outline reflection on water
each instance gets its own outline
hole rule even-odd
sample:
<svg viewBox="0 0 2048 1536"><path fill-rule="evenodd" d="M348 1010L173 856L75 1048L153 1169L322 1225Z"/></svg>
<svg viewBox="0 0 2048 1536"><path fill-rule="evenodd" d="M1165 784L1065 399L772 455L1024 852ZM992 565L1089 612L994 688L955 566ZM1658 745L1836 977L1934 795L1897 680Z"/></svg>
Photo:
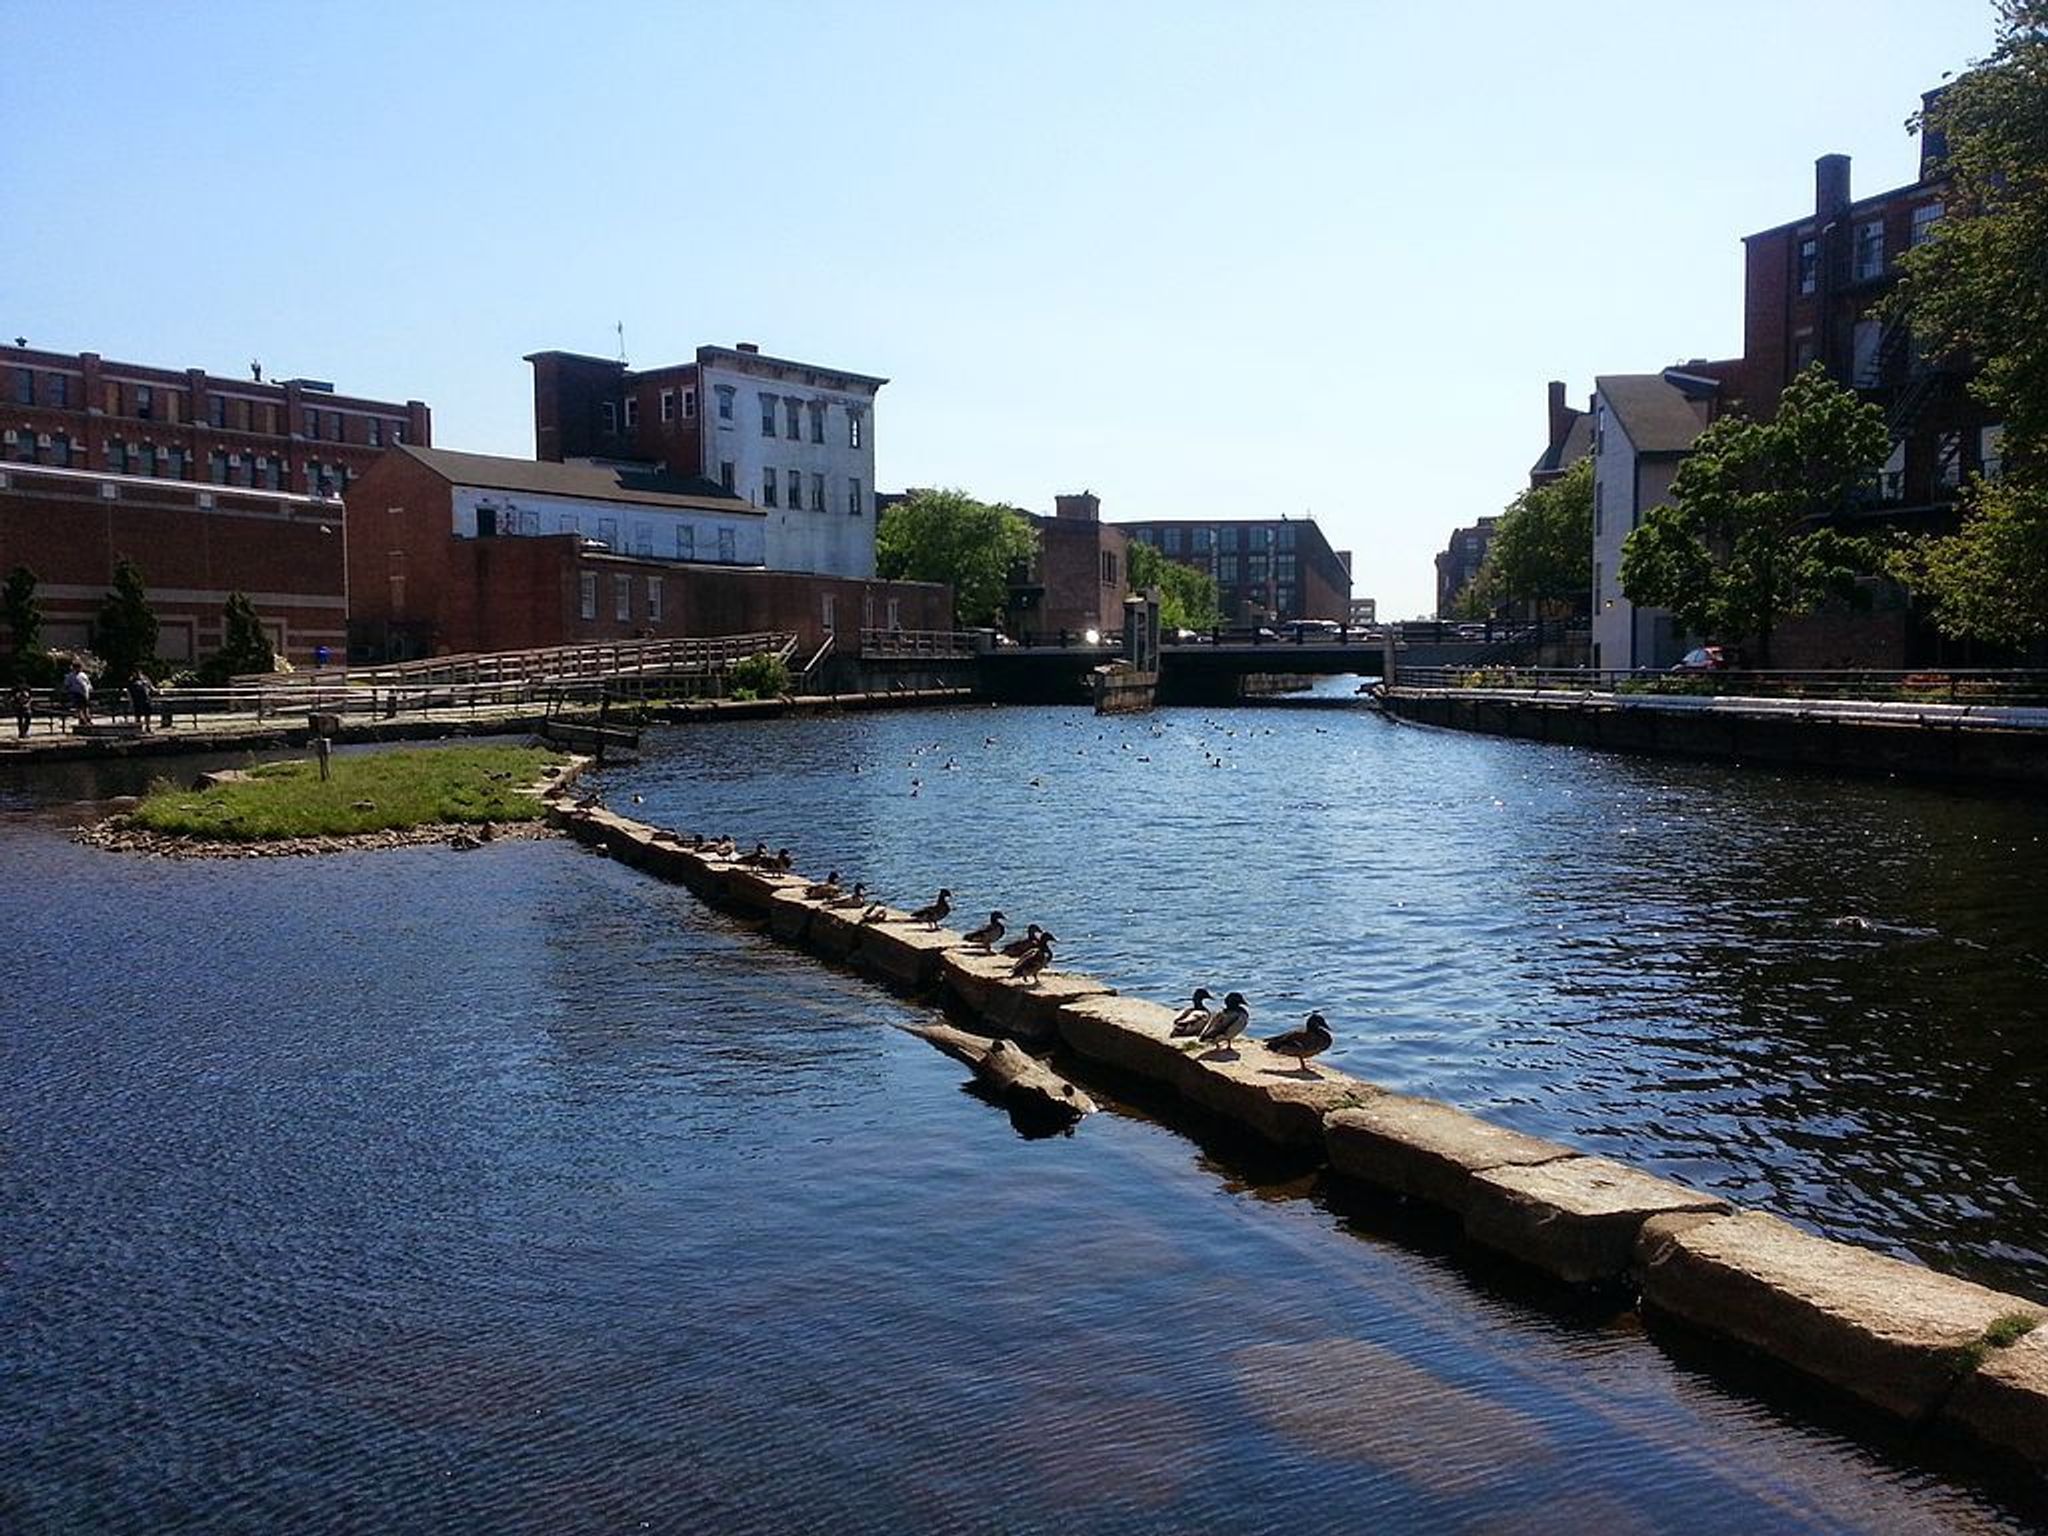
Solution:
<svg viewBox="0 0 2048 1536"><path fill-rule="evenodd" d="M1286 1197L1139 1116L1093 1116L1073 1138L1020 1140L949 1060L892 1027L910 1007L707 913L685 894L558 842L212 865L134 862L74 846L32 815L0 823L0 926L13 949L0 1058L0 1327L0 1528L11 1530L966 1531L1009 1532L1995 1530L2017 1523L1956 1478L1813 1428L1676 1366L1632 1331L1564 1320L1499 1297L1425 1251L1359 1236L1294 1183ZM1122 850L1080 842L1038 879L1091 949L1123 925L1257 948L1200 913L1168 911L1128 884ZM715 784L735 818L799 827L807 770L746 766L737 730L689 739L728 758L715 774L672 757L637 771L650 799ZM915 864L1021 881L1058 834L1025 845L996 796L978 816L989 864L968 864L964 838L932 845ZM887 732L1065 730L1059 715L864 722ZM878 793L802 843L821 852L859 820L890 845L899 795ZM1124 818L1199 817L1190 802Z"/></svg>
<svg viewBox="0 0 2048 1536"><path fill-rule="evenodd" d="M977 709L661 732L641 765L605 777L615 802L636 791L647 819L792 845L804 869L835 867L905 901L951 885L964 912L1046 923L1061 937L1061 961L1161 1000L1237 987L1253 1001L1255 1033L1286 1027L1320 1007L1339 1031L1331 1061L1393 1087L1443 1097L1525 1130L1647 1165L1817 1228L2048 1300L2048 1056L2041 1051L2048 950L2035 893L2048 873L2048 809L2021 799L1614 756L1404 726L1368 714L1280 708L1098 720L1085 711Z"/></svg>

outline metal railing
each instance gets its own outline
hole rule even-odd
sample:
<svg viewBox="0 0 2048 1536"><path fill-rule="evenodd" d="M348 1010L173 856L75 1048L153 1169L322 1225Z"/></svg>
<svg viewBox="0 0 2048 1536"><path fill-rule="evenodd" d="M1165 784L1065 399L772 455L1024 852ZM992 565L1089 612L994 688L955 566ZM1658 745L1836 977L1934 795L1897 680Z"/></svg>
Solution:
<svg viewBox="0 0 2048 1536"><path fill-rule="evenodd" d="M1886 704L2033 708L2048 705L2048 670L1931 668L1909 671L1841 670L1744 670L1668 672L1469 666L1465 667L1400 667L1395 686L1419 689L1516 691L1539 695L1610 695L1618 699L1696 699L1700 700L1849 701Z"/></svg>
<svg viewBox="0 0 2048 1536"><path fill-rule="evenodd" d="M858 634L861 656L877 658L964 659L978 655L983 647L981 632L960 630L930 631L862 628Z"/></svg>

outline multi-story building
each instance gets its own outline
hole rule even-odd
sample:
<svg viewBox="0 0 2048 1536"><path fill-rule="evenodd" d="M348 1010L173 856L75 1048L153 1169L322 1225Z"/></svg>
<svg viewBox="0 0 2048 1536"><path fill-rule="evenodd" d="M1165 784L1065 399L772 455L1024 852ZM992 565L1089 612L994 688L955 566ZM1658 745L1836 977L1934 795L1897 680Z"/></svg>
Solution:
<svg viewBox="0 0 2048 1536"><path fill-rule="evenodd" d="M1454 530L1445 550L1435 556L1437 579L1436 616L1440 619L1452 617L1457 598L1478 574L1485 561L1498 521L1498 517L1482 517L1473 525Z"/></svg>
<svg viewBox="0 0 2048 1536"><path fill-rule="evenodd" d="M407 447L387 453L359 482L353 495L356 515L349 547L351 653L373 659L526 648L632 637L794 631L813 649L830 634L855 649L857 628L950 629L952 596L947 586L778 571L765 565L771 514L716 484L643 465L535 461Z"/></svg>
<svg viewBox="0 0 2048 1536"><path fill-rule="evenodd" d="M1011 634L1039 639L1082 635L1091 630L1101 635L1121 635L1128 582L1126 530L1100 522L1100 499L1086 492L1056 496L1054 516L1027 514L1038 535L1038 550L1032 560L1012 578L1006 623Z"/></svg>
<svg viewBox="0 0 2048 1536"><path fill-rule="evenodd" d="M339 494L389 446L400 443L431 444L431 414L421 401L398 403L337 394L331 384L303 378L264 383L255 364L248 379L223 378L198 369L170 370L105 360L97 353L65 354L0 346L0 460L309 495Z"/></svg>
<svg viewBox="0 0 2048 1536"><path fill-rule="evenodd" d="M1282 622L1306 617L1348 622L1350 598L1348 553L1334 550L1313 519L1291 519L1284 517L1268 519L1178 519L1129 522L1116 525L1132 539L1149 544L1167 556L1207 572L1217 584L1219 605L1226 621L1233 624Z"/></svg>
<svg viewBox="0 0 2048 1536"><path fill-rule="evenodd" d="M731 348L703 345L689 362L635 371L622 362L556 351L533 353L536 458L543 461L634 460L714 482L752 502L764 514L765 562L771 569L822 573L862 579L874 576L875 401L886 379L765 355L751 342Z"/></svg>

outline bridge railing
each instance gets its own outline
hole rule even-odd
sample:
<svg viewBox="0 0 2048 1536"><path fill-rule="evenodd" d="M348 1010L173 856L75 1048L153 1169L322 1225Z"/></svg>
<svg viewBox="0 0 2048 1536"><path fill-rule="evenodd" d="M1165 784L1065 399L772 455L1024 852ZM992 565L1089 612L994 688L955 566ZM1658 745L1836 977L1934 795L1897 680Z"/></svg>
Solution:
<svg viewBox="0 0 2048 1536"><path fill-rule="evenodd" d="M864 657L900 659L961 659L974 657L982 648L981 632L962 630L916 630L864 628L859 633L860 652Z"/></svg>
<svg viewBox="0 0 2048 1536"><path fill-rule="evenodd" d="M1626 671L1607 669L1549 669L1503 666L1399 667L1396 686L1423 689L1485 689L1524 691L1534 694L1609 694L1620 697L1760 698L1782 700L1842 700L1888 703L2031 707L2048 705L2048 671L2027 669L1809 670Z"/></svg>

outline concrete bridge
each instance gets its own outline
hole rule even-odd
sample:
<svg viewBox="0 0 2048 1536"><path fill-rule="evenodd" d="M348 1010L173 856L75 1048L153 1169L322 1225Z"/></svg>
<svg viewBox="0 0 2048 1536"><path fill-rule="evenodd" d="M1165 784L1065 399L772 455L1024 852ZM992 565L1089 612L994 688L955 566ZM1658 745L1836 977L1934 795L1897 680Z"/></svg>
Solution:
<svg viewBox="0 0 2048 1536"><path fill-rule="evenodd" d="M1388 639L1383 633L1357 633L1326 639L1208 637L1161 646L1160 697L1165 703L1225 703L1243 696L1245 679L1254 677L1355 675L1377 678L1384 672ZM990 697L1011 702L1073 702L1089 697L1087 680L1090 670L1120 657L1119 646L1074 644L1003 647L983 652L977 659L977 682ZM1396 666L1452 667L1502 661L1501 643L1453 637L1433 641L1393 642Z"/></svg>

